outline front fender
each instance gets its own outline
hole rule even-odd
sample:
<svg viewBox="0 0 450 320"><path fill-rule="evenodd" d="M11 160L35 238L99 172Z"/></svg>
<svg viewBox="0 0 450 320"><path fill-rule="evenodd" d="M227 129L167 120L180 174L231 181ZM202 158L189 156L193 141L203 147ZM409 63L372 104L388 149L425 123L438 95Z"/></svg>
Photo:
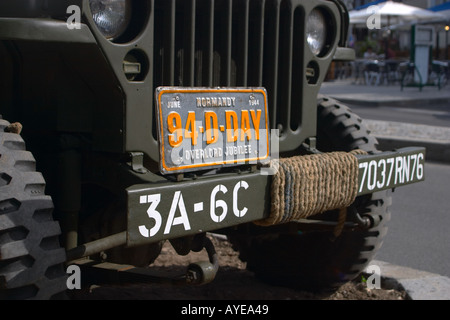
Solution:
<svg viewBox="0 0 450 320"><path fill-rule="evenodd" d="M77 5L81 8L82 0L0 0L0 17L19 18L52 18L65 20L67 8L71 5Z"/></svg>
<svg viewBox="0 0 450 320"><path fill-rule="evenodd" d="M87 25L83 24L80 24L80 29L69 29L66 21L62 21L45 18L0 18L0 40L27 40L36 41L57 42L80 43L95 43L96 41Z"/></svg>

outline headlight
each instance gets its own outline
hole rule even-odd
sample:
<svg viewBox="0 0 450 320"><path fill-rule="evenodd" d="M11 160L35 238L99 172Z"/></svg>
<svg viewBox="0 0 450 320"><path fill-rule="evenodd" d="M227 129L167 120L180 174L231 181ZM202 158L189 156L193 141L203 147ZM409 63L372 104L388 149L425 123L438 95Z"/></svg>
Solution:
<svg viewBox="0 0 450 320"><path fill-rule="evenodd" d="M118 37L124 33L129 23L131 14L131 0L90 0L89 2L94 22L96 24L100 31L107 39L112 40Z"/></svg>
<svg viewBox="0 0 450 320"><path fill-rule="evenodd" d="M315 55L319 55L323 49L326 42L327 37L327 33L326 24L325 18L321 11L315 8L309 15L307 19L306 29L307 41L311 50Z"/></svg>

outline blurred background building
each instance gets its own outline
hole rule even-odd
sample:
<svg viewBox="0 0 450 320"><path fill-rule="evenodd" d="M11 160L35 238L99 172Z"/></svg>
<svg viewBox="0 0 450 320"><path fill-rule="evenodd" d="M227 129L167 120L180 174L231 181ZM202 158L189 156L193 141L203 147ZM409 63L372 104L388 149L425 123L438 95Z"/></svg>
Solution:
<svg viewBox="0 0 450 320"><path fill-rule="evenodd" d="M352 24L349 34L349 45L355 48L357 57L363 57L364 52L366 52L368 47L372 47L377 54L385 54L387 58L406 58L410 55L411 45L411 24L382 25L380 29L370 29L363 25ZM450 18L450 1L442 0L404 0L402 1L393 1L435 12L441 14L445 18L434 21L422 22L421 23L433 26L434 34L434 40L432 48L432 58L442 60L450 60L449 42ZM365 10L372 5L380 5L389 0L342 0L349 10ZM387 47L391 52L385 52ZM385 45L388 40L388 46Z"/></svg>

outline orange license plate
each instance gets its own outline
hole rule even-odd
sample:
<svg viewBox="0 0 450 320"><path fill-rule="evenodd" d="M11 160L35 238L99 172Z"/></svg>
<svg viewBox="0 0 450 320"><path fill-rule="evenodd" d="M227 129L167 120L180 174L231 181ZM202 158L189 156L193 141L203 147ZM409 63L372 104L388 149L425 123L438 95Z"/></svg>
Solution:
<svg viewBox="0 0 450 320"><path fill-rule="evenodd" d="M224 166L233 166L246 163L254 164L267 163L270 159L267 99L266 89L262 88L198 88L160 87L155 90L158 115L158 135L160 150L160 169L163 174L181 172L185 172Z"/></svg>

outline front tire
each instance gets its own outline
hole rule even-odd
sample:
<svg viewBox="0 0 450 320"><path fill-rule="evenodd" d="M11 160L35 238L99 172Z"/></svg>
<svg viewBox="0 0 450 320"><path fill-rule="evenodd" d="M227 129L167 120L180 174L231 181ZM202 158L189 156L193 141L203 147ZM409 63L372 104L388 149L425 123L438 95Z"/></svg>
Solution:
<svg viewBox="0 0 450 320"><path fill-rule="evenodd" d="M251 232L230 238L240 253L240 257L247 262L247 268L255 272L256 276L273 284L312 289L337 286L353 279L360 274L372 259L379 248L387 231L386 222L391 218L388 209L391 203L391 197L384 191L365 196L358 197L352 205L359 214L371 216L375 222L380 220L379 224L369 229L344 230L336 239L333 234L333 230L325 229L317 229L313 231L302 230L302 225L295 223L290 223L294 232L278 232L276 227L265 227L248 226ZM370 152L376 152L376 139L372 137L362 121L347 106L343 105L332 99L320 96L318 102L318 122L317 149L324 152L339 151L350 151L356 149L360 149ZM337 222L339 213L335 210L317 215L310 218L332 222Z"/></svg>
<svg viewBox="0 0 450 320"><path fill-rule="evenodd" d="M45 195L45 182L42 174L35 171L35 160L31 153L25 150L25 143L19 134L4 132L10 125L7 121L0 119L0 299L16 300L29 299L50 299L66 291L66 274L64 270L65 250L60 247L58 237L61 232L58 223L54 221L52 216L53 206L51 198Z"/></svg>

